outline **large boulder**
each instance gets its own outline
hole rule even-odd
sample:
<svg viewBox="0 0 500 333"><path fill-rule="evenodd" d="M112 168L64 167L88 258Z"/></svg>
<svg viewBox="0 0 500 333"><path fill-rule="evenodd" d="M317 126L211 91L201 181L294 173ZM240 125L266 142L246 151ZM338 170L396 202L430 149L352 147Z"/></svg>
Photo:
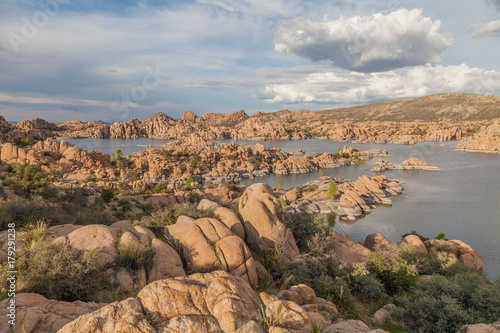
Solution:
<svg viewBox="0 0 500 333"><path fill-rule="evenodd" d="M117 232L113 229L104 225L88 225L77 229L65 236L54 239L54 242L66 244L72 249L77 252L90 251L96 251L97 255L104 263L109 264L115 261L118 254L115 245L115 240L117 237Z"/></svg>
<svg viewBox="0 0 500 333"><path fill-rule="evenodd" d="M107 333L154 333L158 332L149 324L140 301L136 298L130 298L123 301L109 304L96 311L79 317L75 320L65 325L58 333L92 332Z"/></svg>
<svg viewBox="0 0 500 333"><path fill-rule="evenodd" d="M148 281L152 282L157 280L171 278L181 276L185 276L182 260L176 251L170 246L161 240L154 238L151 243L154 254L153 258L154 260L154 264L148 275Z"/></svg>
<svg viewBox="0 0 500 333"><path fill-rule="evenodd" d="M225 270L233 274L241 277L248 281L252 286L256 287L258 281L255 263L250 251L243 240L239 237L233 234L227 226L218 220L211 218L203 218L196 220L181 216L176 224L166 228L167 236L173 242L178 245L180 253L186 265L186 269L191 272L208 272L216 270Z"/></svg>
<svg viewBox="0 0 500 333"><path fill-rule="evenodd" d="M7 322L11 319L7 315L11 312L8 308L11 299L6 299L0 302L0 316L3 320L0 320L0 332L9 333L19 332L34 333L56 332L68 323L85 314L99 309L100 305L92 302L80 302L82 301L70 302L49 300L41 295L32 293L20 293L15 295L15 326L11 325Z"/></svg>
<svg viewBox="0 0 500 333"><path fill-rule="evenodd" d="M416 235L408 235L400 242L402 243L411 245L415 250L416 252L424 255L428 253L427 249L423 241Z"/></svg>
<svg viewBox="0 0 500 333"><path fill-rule="evenodd" d="M226 272L218 271L204 274L194 274L186 278L179 278L157 281L145 287L138 295L146 314L157 319L159 331L172 332L234 332L243 327L253 324L258 324L259 318L258 310L262 307L261 301L249 285L239 278L233 276Z"/></svg>
<svg viewBox="0 0 500 333"><path fill-rule="evenodd" d="M223 223L235 234L245 240L245 232L244 227L241 221L236 213L231 209L224 207L213 201L206 199L202 199L199 204L198 207L199 210L203 210L213 212L217 219Z"/></svg>
<svg viewBox="0 0 500 333"><path fill-rule="evenodd" d="M334 241L334 250L335 256L334 258L338 263L351 268L353 264L361 262L366 264L370 264L372 260L370 256L372 251L360 244L353 241L352 237L346 234L336 234Z"/></svg>
<svg viewBox="0 0 500 333"><path fill-rule="evenodd" d="M285 225L283 209L279 200L275 197L272 189L269 185L261 183L256 183L247 188L240 199L239 206L239 212L245 228L245 239L250 248L258 253L269 253L276 249L277 243L282 247L285 259L290 261L294 259L299 255L299 251L292 234Z"/></svg>
<svg viewBox="0 0 500 333"><path fill-rule="evenodd" d="M95 312L83 315L65 326L60 332L67 333L100 332L104 333L119 332L143 333L164 332L220 332L229 333L238 332L245 333L290 332L297 333L302 332L313 333L312 321L320 326L325 326L328 322L318 311L315 304L300 305L292 301L279 299L278 297L264 293L257 295L247 282L224 271L216 271L203 274L199 273L188 276L155 281L142 289L137 297L107 305ZM300 285L295 287L295 292L308 301L313 301L316 297L310 288Z"/></svg>
<svg viewBox="0 0 500 333"><path fill-rule="evenodd" d="M373 251L380 249L383 250L386 246L390 244L390 242L382 235L378 233L374 233L367 236L364 241L362 245L369 249Z"/></svg>

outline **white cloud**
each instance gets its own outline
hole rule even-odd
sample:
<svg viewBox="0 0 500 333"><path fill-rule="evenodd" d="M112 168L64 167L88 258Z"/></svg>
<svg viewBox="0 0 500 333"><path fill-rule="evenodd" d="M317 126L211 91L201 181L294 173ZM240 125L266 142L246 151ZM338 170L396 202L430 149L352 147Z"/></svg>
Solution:
<svg viewBox="0 0 500 333"><path fill-rule="evenodd" d="M441 93L461 93L500 94L500 73L478 68L471 68L464 64L457 66L433 66L429 65L416 67L406 70L371 73L370 74L342 71L338 72L323 72L319 70L306 75L298 75L291 81L282 80L266 85L263 91L258 94L266 103L301 103L305 102L318 103L344 103L348 104L370 102L378 100L386 100L417 97Z"/></svg>
<svg viewBox="0 0 500 333"><path fill-rule="evenodd" d="M500 36L500 20L495 20L497 21L493 21L483 24L478 24L471 26L473 33L470 37L483 37Z"/></svg>
<svg viewBox="0 0 500 333"><path fill-rule="evenodd" d="M275 35L275 48L278 52L295 55L315 61L332 60L337 67L363 72L377 72L409 66L423 65L428 63L435 64L440 61L440 54L445 50L450 47L453 41L440 32L440 20L433 22L430 18L422 16L422 9L407 10L401 9L387 15L377 14L369 16L342 17L336 20L330 20L324 19L318 22L300 18L280 22L280 26Z"/></svg>

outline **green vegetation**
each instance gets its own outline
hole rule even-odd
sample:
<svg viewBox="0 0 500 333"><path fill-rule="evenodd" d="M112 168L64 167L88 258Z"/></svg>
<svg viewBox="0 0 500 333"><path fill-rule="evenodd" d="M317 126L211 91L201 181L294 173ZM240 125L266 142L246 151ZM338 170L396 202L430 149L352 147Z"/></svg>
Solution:
<svg viewBox="0 0 500 333"><path fill-rule="evenodd" d="M214 217L213 213L205 211L198 210L196 205L192 204L177 204L172 209L166 208L152 211L149 215L144 216L140 221L135 223L146 227L163 227L177 223L176 222L178 217L182 215L191 217L195 219L206 217Z"/></svg>
<svg viewBox="0 0 500 333"><path fill-rule="evenodd" d="M101 191L101 197L106 203L110 203L111 199L113 199L115 195L114 191L111 189L107 188L103 188Z"/></svg>
<svg viewBox="0 0 500 333"><path fill-rule="evenodd" d="M195 181L195 180L194 176L191 175L187 177L186 182L186 186L190 187Z"/></svg>
<svg viewBox="0 0 500 333"><path fill-rule="evenodd" d="M21 288L18 292L31 292L38 293L49 299L69 301L98 301L100 298L99 294L104 291L107 287L103 280L104 267L94 252L88 252L78 255L67 246L60 244L54 244L50 242L41 242L35 244L29 249L23 251L17 256L16 265L18 280L17 286ZM8 268L5 263L1 268L1 277L0 286L5 289Z"/></svg>
<svg viewBox="0 0 500 333"><path fill-rule="evenodd" d="M21 229L20 227L19 238L25 245L25 249L29 250L35 245L46 240L50 236L50 232L48 230L50 224L43 220L37 220L36 223L30 222L26 223Z"/></svg>
<svg viewBox="0 0 500 333"><path fill-rule="evenodd" d="M9 165L9 170L12 174L10 181L7 181L7 184L13 189L21 191L25 197L29 197L32 193L36 193L40 194L44 188L48 186L48 179L47 175L42 173L40 167L36 165L32 165L22 164L16 162Z"/></svg>
<svg viewBox="0 0 500 333"><path fill-rule="evenodd" d="M283 186L283 182L282 178L278 178L276 182L276 188L279 190L281 190Z"/></svg>
<svg viewBox="0 0 500 333"><path fill-rule="evenodd" d="M337 195L337 184L335 182L331 182L329 185L329 187L327 193L327 198L330 199L336 199Z"/></svg>
<svg viewBox="0 0 500 333"><path fill-rule="evenodd" d="M117 247L118 253L117 266L127 268L133 270L137 270L143 268L147 271L153 267L153 250L149 244L133 243L125 245L118 245Z"/></svg>
<svg viewBox="0 0 500 333"><path fill-rule="evenodd" d="M29 138L16 138L14 141L14 145L16 145L18 147L23 148L28 146L32 144L32 140Z"/></svg>
<svg viewBox="0 0 500 333"><path fill-rule="evenodd" d="M121 159L123 156L123 154L121 150L119 149L118 149L115 151L117 159Z"/></svg>

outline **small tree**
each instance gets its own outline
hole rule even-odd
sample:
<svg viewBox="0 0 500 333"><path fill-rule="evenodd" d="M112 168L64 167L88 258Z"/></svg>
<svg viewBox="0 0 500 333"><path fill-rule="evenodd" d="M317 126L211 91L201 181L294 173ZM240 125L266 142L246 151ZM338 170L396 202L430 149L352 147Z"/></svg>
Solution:
<svg viewBox="0 0 500 333"><path fill-rule="evenodd" d="M193 175L189 175L191 176L188 176L186 180L186 184L188 187L192 185L195 181L195 179Z"/></svg>
<svg viewBox="0 0 500 333"><path fill-rule="evenodd" d="M278 180L277 178L276 185L277 189L280 190L282 189L283 185L283 181L280 177Z"/></svg>
<svg viewBox="0 0 500 333"><path fill-rule="evenodd" d="M327 198L330 199L336 199L337 195L337 184L335 182L331 182L329 185L329 188L327 194Z"/></svg>
<svg viewBox="0 0 500 333"><path fill-rule="evenodd" d="M121 159L123 155L122 151L119 149L118 148L115 152L118 159Z"/></svg>
<svg viewBox="0 0 500 333"><path fill-rule="evenodd" d="M319 177L323 176L324 173L323 170L321 170L318 172L318 176L321 176Z"/></svg>
<svg viewBox="0 0 500 333"><path fill-rule="evenodd" d="M22 189L27 198L31 193L35 192L39 192L47 186L48 179L47 175L42 173L40 167L36 165L31 165L21 164L16 162L9 165L9 169L13 174L12 180L15 182L10 186L15 189Z"/></svg>

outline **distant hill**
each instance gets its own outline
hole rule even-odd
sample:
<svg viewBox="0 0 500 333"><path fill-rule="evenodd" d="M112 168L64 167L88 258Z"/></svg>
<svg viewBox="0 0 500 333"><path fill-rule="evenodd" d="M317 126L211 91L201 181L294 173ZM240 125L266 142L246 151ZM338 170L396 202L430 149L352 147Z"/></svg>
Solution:
<svg viewBox="0 0 500 333"><path fill-rule="evenodd" d="M365 105L354 107L317 111L327 119L332 119L344 121L365 121L369 120L384 121L395 121L399 122L420 120L425 121L444 121L455 122L481 120L488 120L496 118L500 118L500 97L472 94L439 94L425 97Z"/></svg>

